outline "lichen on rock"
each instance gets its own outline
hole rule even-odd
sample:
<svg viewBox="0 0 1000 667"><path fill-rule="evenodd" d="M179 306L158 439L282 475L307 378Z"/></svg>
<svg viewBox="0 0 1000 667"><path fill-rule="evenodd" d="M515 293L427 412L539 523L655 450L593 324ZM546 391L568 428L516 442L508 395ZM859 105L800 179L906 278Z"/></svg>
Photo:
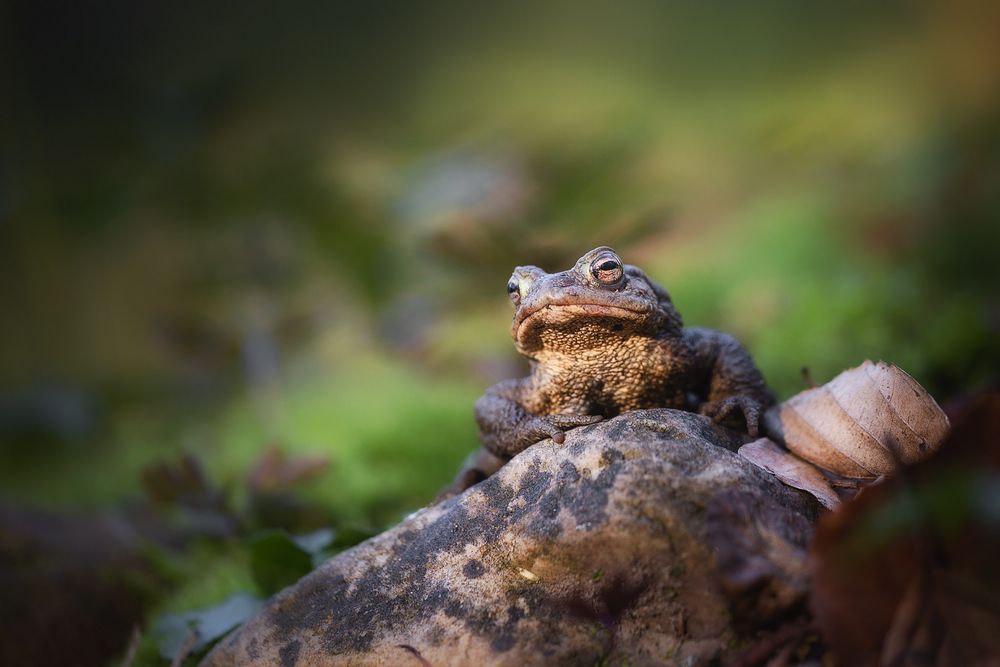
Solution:
<svg viewBox="0 0 1000 667"><path fill-rule="evenodd" d="M240 630L222 642L202 663L209 667L240 665L454 665L593 664L601 658L636 665L672 663L705 664L732 654L738 635L732 613L761 612L739 599L748 589L776 589L774 615L797 604L805 590L800 561L818 507L810 497L786 486L733 453L747 439L690 412L662 409L634 412L569 432L563 446L547 441L528 448L497 473L460 496L417 512L394 528L332 559L275 597ZM732 533L748 553L728 573L718 568L729 561L723 544ZM766 512L725 511L733 501L767 508Z"/></svg>

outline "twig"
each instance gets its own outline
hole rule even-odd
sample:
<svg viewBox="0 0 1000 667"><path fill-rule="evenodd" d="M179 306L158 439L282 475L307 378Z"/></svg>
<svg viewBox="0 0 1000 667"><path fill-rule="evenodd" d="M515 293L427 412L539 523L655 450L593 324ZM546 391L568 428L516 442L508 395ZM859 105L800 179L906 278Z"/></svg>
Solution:
<svg viewBox="0 0 1000 667"><path fill-rule="evenodd" d="M197 640L198 636L197 632L192 629L185 638L184 642L175 654L170 667L180 667L191 652Z"/></svg>
<svg viewBox="0 0 1000 667"><path fill-rule="evenodd" d="M796 648L812 634L817 633L817 627L811 622L803 620L798 620L786 624L763 636L737 656L727 663L727 667L757 667L767 663L788 647Z"/></svg>
<svg viewBox="0 0 1000 667"><path fill-rule="evenodd" d="M133 627L130 639L126 653L121 664L121 667L131 667L135 659L142 634L139 625L137 624L133 626Z"/></svg>
<svg viewBox="0 0 1000 667"><path fill-rule="evenodd" d="M406 644L399 644L398 647L410 653L421 663L422 667L432 667L431 663L425 659L417 649L410 645Z"/></svg>

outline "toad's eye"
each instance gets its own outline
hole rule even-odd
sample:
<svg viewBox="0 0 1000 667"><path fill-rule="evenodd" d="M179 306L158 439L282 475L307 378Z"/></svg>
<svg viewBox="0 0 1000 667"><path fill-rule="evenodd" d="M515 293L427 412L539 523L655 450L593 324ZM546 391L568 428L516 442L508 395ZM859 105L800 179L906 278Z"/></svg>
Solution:
<svg viewBox="0 0 1000 667"><path fill-rule="evenodd" d="M507 284L507 289L509 296L511 300L515 305L519 304L521 299L520 288L518 281L512 280Z"/></svg>
<svg viewBox="0 0 1000 667"><path fill-rule="evenodd" d="M615 257L604 256L597 259L591 264L591 271L593 275L600 283L609 285L617 283L623 277L623 268L621 262Z"/></svg>

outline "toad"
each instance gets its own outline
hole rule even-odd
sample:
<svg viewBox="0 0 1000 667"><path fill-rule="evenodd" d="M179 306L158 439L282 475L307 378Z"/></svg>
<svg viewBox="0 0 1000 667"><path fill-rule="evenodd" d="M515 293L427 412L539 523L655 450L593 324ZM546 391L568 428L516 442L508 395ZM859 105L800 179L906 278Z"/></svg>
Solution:
<svg viewBox="0 0 1000 667"><path fill-rule="evenodd" d="M624 264L612 248L601 246L583 255L570 270L550 274L535 266L517 266L506 287L515 309L511 332L517 350L530 360L530 373L526 377L502 381L488 389L474 406L482 447L472 456L442 498L459 493L498 470L506 461L533 444L546 439L562 444L568 429L594 423L634 409L673 408L695 411L756 437L762 412L775 401L746 349L731 335L705 328L685 328L668 292L635 266Z"/></svg>

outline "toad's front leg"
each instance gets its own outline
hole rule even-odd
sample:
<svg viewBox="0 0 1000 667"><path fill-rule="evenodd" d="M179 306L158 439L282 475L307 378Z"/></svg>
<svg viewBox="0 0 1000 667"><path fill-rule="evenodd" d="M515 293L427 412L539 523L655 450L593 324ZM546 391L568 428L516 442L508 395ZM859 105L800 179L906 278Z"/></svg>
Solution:
<svg viewBox="0 0 1000 667"><path fill-rule="evenodd" d="M564 442L566 429L596 423L602 419L599 415L534 415L523 407L522 398L527 386L526 379L515 379L501 382L490 388L475 404L475 415L483 446L496 456L509 458L519 453L531 445L547 438L559 443Z"/></svg>
<svg viewBox="0 0 1000 667"><path fill-rule="evenodd" d="M693 350L697 369L701 378L700 393L706 398L699 411L717 422L742 430L754 437L758 436L760 416L774 402L774 398L746 349L734 337L713 330L697 328L689 328L684 331L685 338Z"/></svg>

